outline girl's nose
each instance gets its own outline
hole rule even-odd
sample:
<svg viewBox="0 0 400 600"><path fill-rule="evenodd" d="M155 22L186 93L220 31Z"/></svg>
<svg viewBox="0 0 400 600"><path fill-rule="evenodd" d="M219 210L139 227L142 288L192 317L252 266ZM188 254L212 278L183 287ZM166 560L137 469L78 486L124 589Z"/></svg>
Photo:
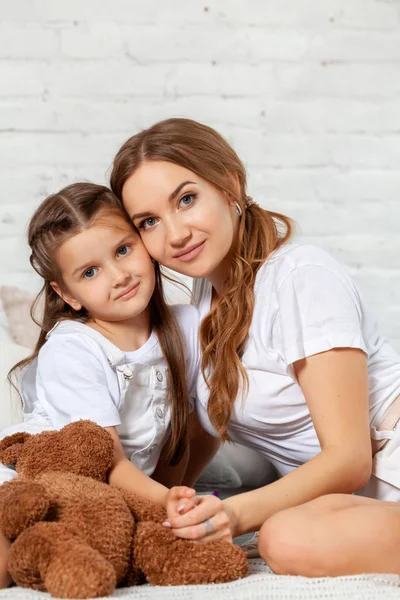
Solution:
<svg viewBox="0 0 400 600"><path fill-rule="evenodd" d="M130 278L130 273L129 273L124 269L123 269L119 266L115 266L112 273L112 279L114 287L118 286L127 282Z"/></svg>

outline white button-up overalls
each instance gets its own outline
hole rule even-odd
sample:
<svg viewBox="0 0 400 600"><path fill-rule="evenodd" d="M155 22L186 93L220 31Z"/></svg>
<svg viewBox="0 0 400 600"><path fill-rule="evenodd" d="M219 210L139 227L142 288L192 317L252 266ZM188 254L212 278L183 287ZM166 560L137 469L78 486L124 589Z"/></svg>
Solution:
<svg viewBox="0 0 400 600"><path fill-rule="evenodd" d="M73 334L77 333L81 336L88 336L99 345L105 356L104 365L105 369L111 369L118 381L119 397L117 408L119 413L121 424L116 426L126 457L146 474L151 475L157 464L163 446L168 439L170 426L170 408L167 397L168 369L156 336L152 334L156 351L151 354L157 364L141 364L128 361L129 353L124 353L97 331L80 323L71 321L64 321L57 324L48 334L48 338L54 335ZM20 388L24 403L24 423L12 426L0 433L2 438L15 432L24 431L34 434L47 429L58 429L59 425L50 420L38 402L35 385L37 361L33 361L23 373L20 379ZM13 474L7 471L0 472L0 482L12 478Z"/></svg>

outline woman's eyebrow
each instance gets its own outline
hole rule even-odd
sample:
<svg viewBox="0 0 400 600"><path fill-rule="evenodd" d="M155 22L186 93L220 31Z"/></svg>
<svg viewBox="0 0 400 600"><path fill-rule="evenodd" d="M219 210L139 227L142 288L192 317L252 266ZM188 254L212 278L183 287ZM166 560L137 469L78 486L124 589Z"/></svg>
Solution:
<svg viewBox="0 0 400 600"><path fill-rule="evenodd" d="M178 186L171 194L169 197L169 201L172 201L179 193L184 186L188 184L194 184L195 186L195 182L189 181L185 181L178 185Z"/></svg>
<svg viewBox="0 0 400 600"><path fill-rule="evenodd" d="M173 200L186 185L189 184L196 185L196 182L191 181L187 180L179 184L175 190L171 193L168 199L169 202ZM146 211L145 212L133 214L131 217L132 222L133 221L139 218L141 218L151 216L152 212Z"/></svg>

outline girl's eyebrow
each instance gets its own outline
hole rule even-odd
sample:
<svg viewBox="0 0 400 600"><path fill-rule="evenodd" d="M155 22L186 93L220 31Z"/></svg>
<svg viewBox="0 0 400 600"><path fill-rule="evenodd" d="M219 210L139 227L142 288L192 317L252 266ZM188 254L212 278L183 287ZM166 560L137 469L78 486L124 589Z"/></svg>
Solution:
<svg viewBox="0 0 400 600"><path fill-rule="evenodd" d="M188 184L196 185L196 182L191 181L187 180L179 184L175 190L171 193L168 199L169 203L170 202L176 198L176 197L182 189L182 188ZM131 216L131 220L133 221L139 218L148 217L146 216L151 216L152 213L145 211L147 212L137 213Z"/></svg>
<svg viewBox="0 0 400 600"><path fill-rule="evenodd" d="M128 241L133 239L136 243L139 239L139 237L138 233L134 230L133 230L127 234L116 244L116 248L118 248ZM131 223L130 226L132 227Z"/></svg>
<svg viewBox="0 0 400 600"><path fill-rule="evenodd" d="M90 268L93 263L93 261L89 262L88 262L75 269L72 273L72 277L73 277L79 272L81 272Z"/></svg>
<svg viewBox="0 0 400 600"><path fill-rule="evenodd" d="M131 240L133 242L131 243L136 243L139 239L138 235L134 230L123 237L115 246L116 250L122 246L126 243ZM81 272L88 269L90 267L95 263L97 262L96 260L92 260L85 263L79 267L75 269L72 273L72 277L76 275L76 273Z"/></svg>

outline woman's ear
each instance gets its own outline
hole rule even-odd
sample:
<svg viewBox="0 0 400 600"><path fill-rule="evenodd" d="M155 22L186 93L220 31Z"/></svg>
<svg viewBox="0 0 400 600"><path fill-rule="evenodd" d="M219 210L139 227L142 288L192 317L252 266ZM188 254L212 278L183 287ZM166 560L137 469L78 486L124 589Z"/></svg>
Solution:
<svg viewBox="0 0 400 600"><path fill-rule="evenodd" d="M73 310L78 311L82 309L82 306L77 300L66 293L64 293L58 284L54 281L53 280L50 284L52 288Z"/></svg>
<svg viewBox="0 0 400 600"><path fill-rule="evenodd" d="M239 178L236 172L230 175L231 182L232 182L235 195L234 197L226 191L225 193L228 199L229 205L233 206L237 204L237 202L236 198L240 198L241 192L240 184L239 179Z"/></svg>

